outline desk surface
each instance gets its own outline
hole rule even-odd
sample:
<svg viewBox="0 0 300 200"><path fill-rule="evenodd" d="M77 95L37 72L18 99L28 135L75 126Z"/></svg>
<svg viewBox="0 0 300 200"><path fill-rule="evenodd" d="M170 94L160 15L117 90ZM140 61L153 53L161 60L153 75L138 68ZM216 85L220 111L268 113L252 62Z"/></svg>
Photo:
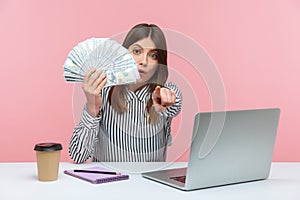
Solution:
<svg viewBox="0 0 300 200"><path fill-rule="evenodd" d="M300 200L300 163L273 163L270 175L267 180L246 183L193 191L185 192L141 177L140 173L130 173L139 169L146 170L165 167L170 168L174 168L186 166L186 163L170 163L167 167L165 163L88 163L79 165L71 163L60 163L60 169L58 181L48 182L41 182L37 180L37 171L36 163L0 163L0 169L1 173L0 184L1 188L0 195L0 199L7 200L11 199L15 200L19 199L60 200L71 200L82 199L93 200L97 199L101 200L110 199L149 199L153 200L164 199L179 200L186 199L194 199L213 200L220 199L225 200L244 199L265 199L280 200L284 199L293 200ZM63 170L68 169L81 168L100 165L129 172L130 180L95 185L64 174Z"/></svg>

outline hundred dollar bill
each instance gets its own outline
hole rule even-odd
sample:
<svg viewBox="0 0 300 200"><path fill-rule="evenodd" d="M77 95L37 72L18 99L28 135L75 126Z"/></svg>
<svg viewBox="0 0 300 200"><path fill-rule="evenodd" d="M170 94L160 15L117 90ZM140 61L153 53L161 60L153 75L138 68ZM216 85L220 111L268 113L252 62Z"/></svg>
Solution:
<svg viewBox="0 0 300 200"><path fill-rule="evenodd" d="M64 64L64 74L66 81L71 82L82 82L86 73L91 69L95 67L98 70L102 70L107 76L107 84L104 86L120 85L127 84L136 83L136 80L140 78L138 71L137 66L133 58L127 49L120 44L115 41L108 38L92 38L79 43L71 50Z"/></svg>

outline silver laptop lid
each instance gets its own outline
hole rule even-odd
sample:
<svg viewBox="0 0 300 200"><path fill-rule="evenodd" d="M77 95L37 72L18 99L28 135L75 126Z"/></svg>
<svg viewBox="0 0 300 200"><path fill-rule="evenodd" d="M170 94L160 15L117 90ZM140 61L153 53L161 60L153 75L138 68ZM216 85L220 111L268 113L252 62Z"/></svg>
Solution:
<svg viewBox="0 0 300 200"><path fill-rule="evenodd" d="M195 117L194 128L186 179L185 188L189 190L229 184L257 180L266 179L269 174L278 124L280 111L277 107L272 109L243 110L237 111L211 112L203 113L197 113Z"/></svg>

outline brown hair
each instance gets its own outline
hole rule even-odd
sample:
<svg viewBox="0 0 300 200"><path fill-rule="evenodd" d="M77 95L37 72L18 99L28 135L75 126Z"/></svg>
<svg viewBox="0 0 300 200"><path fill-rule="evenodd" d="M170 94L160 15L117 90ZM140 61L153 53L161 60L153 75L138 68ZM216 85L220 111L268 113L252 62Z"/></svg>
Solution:
<svg viewBox="0 0 300 200"><path fill-rule="evenodd" d="M151 94L158 85L163 86L168 78L167 57L167 48L166 41L164 35L162 31L157 25L151 24L142 23L135 26L129 31L125 38L123 42L123 46L128 49L134 43L145 38L150 37L153 41L156 47L157 54L158 58L158 66L154 74L148 82L149 86L148 92ZM119 113L123 113L127 110L126 99L126 85L120 85L118 86L113 86L110 90L108 98L109 102L114 109ZM158 123L158 117L157 113L152 106L153 104L152 99L149 99L145 109L149 115L148 123Z"/></svg>

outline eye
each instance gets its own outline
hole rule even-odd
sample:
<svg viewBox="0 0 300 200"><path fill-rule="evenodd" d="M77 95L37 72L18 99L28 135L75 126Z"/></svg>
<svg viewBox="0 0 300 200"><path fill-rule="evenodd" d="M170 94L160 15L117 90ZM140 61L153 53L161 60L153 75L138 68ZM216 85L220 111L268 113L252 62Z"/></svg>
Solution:
<svg viewBox="0 0 300 200"><path fill-rule="evenodd" d="M157 60L158 58L157 53L152 53L149 55L151 59Z"/></svg>
<svg viewBox="0 0 300 200"><path fill-rule="evenodd" d="M142 52L141 51L140 49L133 49L132 52L133 54L138 55Z"/></svg>

